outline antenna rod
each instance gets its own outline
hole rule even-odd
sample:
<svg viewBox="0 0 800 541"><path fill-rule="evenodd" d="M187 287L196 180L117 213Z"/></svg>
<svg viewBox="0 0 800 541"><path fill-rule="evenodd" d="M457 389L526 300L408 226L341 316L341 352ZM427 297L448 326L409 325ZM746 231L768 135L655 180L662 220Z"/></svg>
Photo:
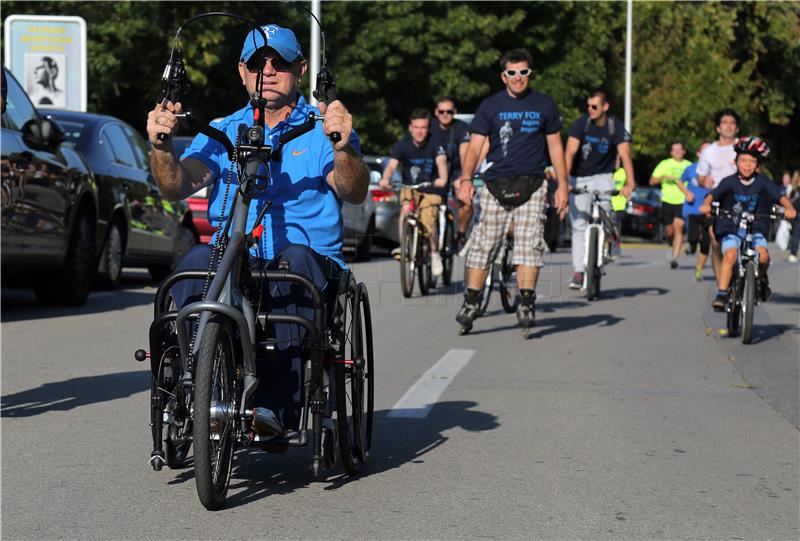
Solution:
<svg viewBox="0 0 800 541"><path fill-rule="evenodd" d="M312 20L310 21L311 29L311 47L310 74L317 74L320 70L320 25L316 24L314 18L319 19L321 7L321 0L311 0L311 10ZM311 100L311 105L316 106L319 102L313 95L315 80L313 76L308 76L309 88L309 96Z"/></svg>

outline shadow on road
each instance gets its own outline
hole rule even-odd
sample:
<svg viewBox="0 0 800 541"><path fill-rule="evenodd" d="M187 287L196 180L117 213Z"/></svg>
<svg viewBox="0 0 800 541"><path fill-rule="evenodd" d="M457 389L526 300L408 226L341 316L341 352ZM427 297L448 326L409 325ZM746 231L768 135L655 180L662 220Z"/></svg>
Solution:
<svg viewBox="0 0 800 541"><path fill-rule="evenodd" d="M0 397L0 416L5 418L16 417L29 417L53 411L68 411L82 406L124 398L149 389L151 378L149 369L95 376L79 377L59 382L46 383L36 388Z"/></svg>
<svg viewBox="0 0 800 541"><path fill-rule="evenodd" d="M121 310L135 306L152 304L154 300L154 292L143 290L156 287L158 283L153 281L147 273L126 272L118 288L114 290L98 290L92 292L84 305L77 307L50 306L39 303L31 290L21 289L3 288L0 312L0 321L5 322L37 320L58 317L77 316Z"/></svg>
<svg viewBox="0 0 800 541"><path fill-rule="evenodd" d="M668 294L669 290L664 288L652 286L653 287L629 288L610 289L601 291L600 299L612 299L629 298L644 295L651 296Z"/></svg>
<svg viewBox="0 0 800 541"><path fill-rule="evenodd" d="M346 484L359 481L361 477L375 475L407 465L424 463L425 455L448 442L449 438L446 432L455 428L472 432L482 432L492 430L500 426L496 415L474 409L479 404L467 401L440 402L433 406L427 417L418 419L389 417L389 410L375 412L373 443L369 462L357 476L344 476L341 464L337 464L333 474L326 478L314 480L309 469L310 459L310 447L302 449L291 449L285 454L270 454L257 450L243 450L237 453L229 496L225 508L232 508L242 506L268 497L291 493L317 482L326 483L325 490L335 490ZM179 473L169 484L181 483L193 479L193 470L186 470Z"/></svg>
<svg viewBox="0 0 800 541"><path fill-rule="evenodd" d="M769 300L770 303L783 304L788 304L796 306L800 306L800 295L789 295L781 293L773 292Z"/></svg>
<svg viewBox="0 0 800 541"><path fill-rule="evenodd" d="M797 330L797 326L785 324L776 324L772 323L767 325L754 325L753 330L751 346L763 342L776 338L787 332Z"/></svg>
<svg viewBox="0 0 800 541"><path fill-rule="evenodd" d="M538 320L534 328L534 332L529 335L528 339L534 339L561 332L565 332L585 327L595 326L600 327L607 327L615 325L625 319L608 314L595 314L585 316L547 318Z"/></svg>

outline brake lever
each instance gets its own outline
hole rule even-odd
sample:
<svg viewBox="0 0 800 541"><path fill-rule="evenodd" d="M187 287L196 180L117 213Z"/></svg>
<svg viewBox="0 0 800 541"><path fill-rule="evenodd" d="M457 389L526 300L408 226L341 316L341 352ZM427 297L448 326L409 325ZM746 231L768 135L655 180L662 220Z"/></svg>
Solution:
<svg viewBox="0 0 800 541"><path fill-rule="evenodd" d="M184 96L189 90L190 86L184 63L179 49L175 49L164 69L162 76L162 87L157 101L162 105L166 99L174 104L182 100ZM163 142L167 140L167 135L163 133L159 133L157 137L159 141ZM191 113L187 111L175 116L186 116Z"/></svg>
<svg viewBox="0 0 800 541"><path fill-rule="evenodd" d="M336 88L335 81L324 63L317 76L316 87L312 94L316 100L326 103L326 104L336 100ZM333 132L328 135L329 140L334 144L338 143L341 139L341 134L338 132Z"/></svg>

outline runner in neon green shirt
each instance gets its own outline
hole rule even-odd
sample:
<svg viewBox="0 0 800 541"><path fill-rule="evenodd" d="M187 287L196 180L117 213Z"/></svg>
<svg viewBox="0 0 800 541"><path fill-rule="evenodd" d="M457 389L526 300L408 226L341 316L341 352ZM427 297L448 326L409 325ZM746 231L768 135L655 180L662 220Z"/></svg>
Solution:
<svg viewBox="0 0 800 541"><path fill-rule="evenodd" d="M612 197L611 200L612 210L615 212L625 212L627 205L627 198L621 193ZM627 176L623 167L618 167L612 176L615 183L615 190L621 191L627 180Z"/></svg>
<svg viewBox="0 0 800 541"><path fill-rule="evenodd" d="M649 182L651 186L661 186L661 212L662 222L665 227L665 237L672 240L672 258L669 266L675 270L678 266L678 259L682 244L685 221L682 214L683 203L688 199L690 203L694 200L694 195L684 185L680 178L685 169L692 163L685 159L685 147L681 141L672 142L670 153L671 157L660 162L653 171Z"/></svg>

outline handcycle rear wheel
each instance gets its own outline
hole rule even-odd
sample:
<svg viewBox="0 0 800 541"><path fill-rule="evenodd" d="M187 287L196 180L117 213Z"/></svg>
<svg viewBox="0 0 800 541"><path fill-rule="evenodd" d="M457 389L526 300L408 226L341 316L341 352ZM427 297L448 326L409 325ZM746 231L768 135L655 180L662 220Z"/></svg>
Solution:
<svg viewBox="0 0 800 541"><path fill-rule="evenodd" d="M400 263L401 287L403 296L407 298L411 297L413 292L415 269L415 259L416 255L413 251L413 237L415 230L414 226L406 219L403 228L403 237L401 243L401 259Z"/></svg>
<svg viewBox="0 0 800 541"><path fill-rule="evenodd" d="M752 336L756 298L755 289L756 291L755 263L751 261L747 263L745 270L744 289L742 303L742 313L743 317L742 332L742 344L750 344L752 341Z"/></svg>
<svg viewBox="0 0 800 541"><path fill-rule="evenodd" d="M196 487L200 501L209 511L223 506L229 486L235 449L234 435L236 403L234 379L234 351L233 332L229 325L211 319L206 325L198 352L195 373L193 436ZM219 413L212 418L211 411L212 407Z"/></svg>
<svg viewBox="0 0 800 541"><path fill-rule="evenodd" d="M503 308L506 313L512 313L516 312L519 300L518 295L518 288L516 272L516 267L512 264L513 250L513 237L509 237L506 242L500 269L500 281L499 281L501 300Z"/></svg>
<svg viewBox="0 0 800 541"><path fill-rule="evenodd" d="M345 339L339 361L335 368L335 383L338 437L342 463L347 474L357 473L359 465L368 462L371 445L374 410L374 398L373 357L371 316L367 292L362 283L349 291L346 302Z"/></svg>

